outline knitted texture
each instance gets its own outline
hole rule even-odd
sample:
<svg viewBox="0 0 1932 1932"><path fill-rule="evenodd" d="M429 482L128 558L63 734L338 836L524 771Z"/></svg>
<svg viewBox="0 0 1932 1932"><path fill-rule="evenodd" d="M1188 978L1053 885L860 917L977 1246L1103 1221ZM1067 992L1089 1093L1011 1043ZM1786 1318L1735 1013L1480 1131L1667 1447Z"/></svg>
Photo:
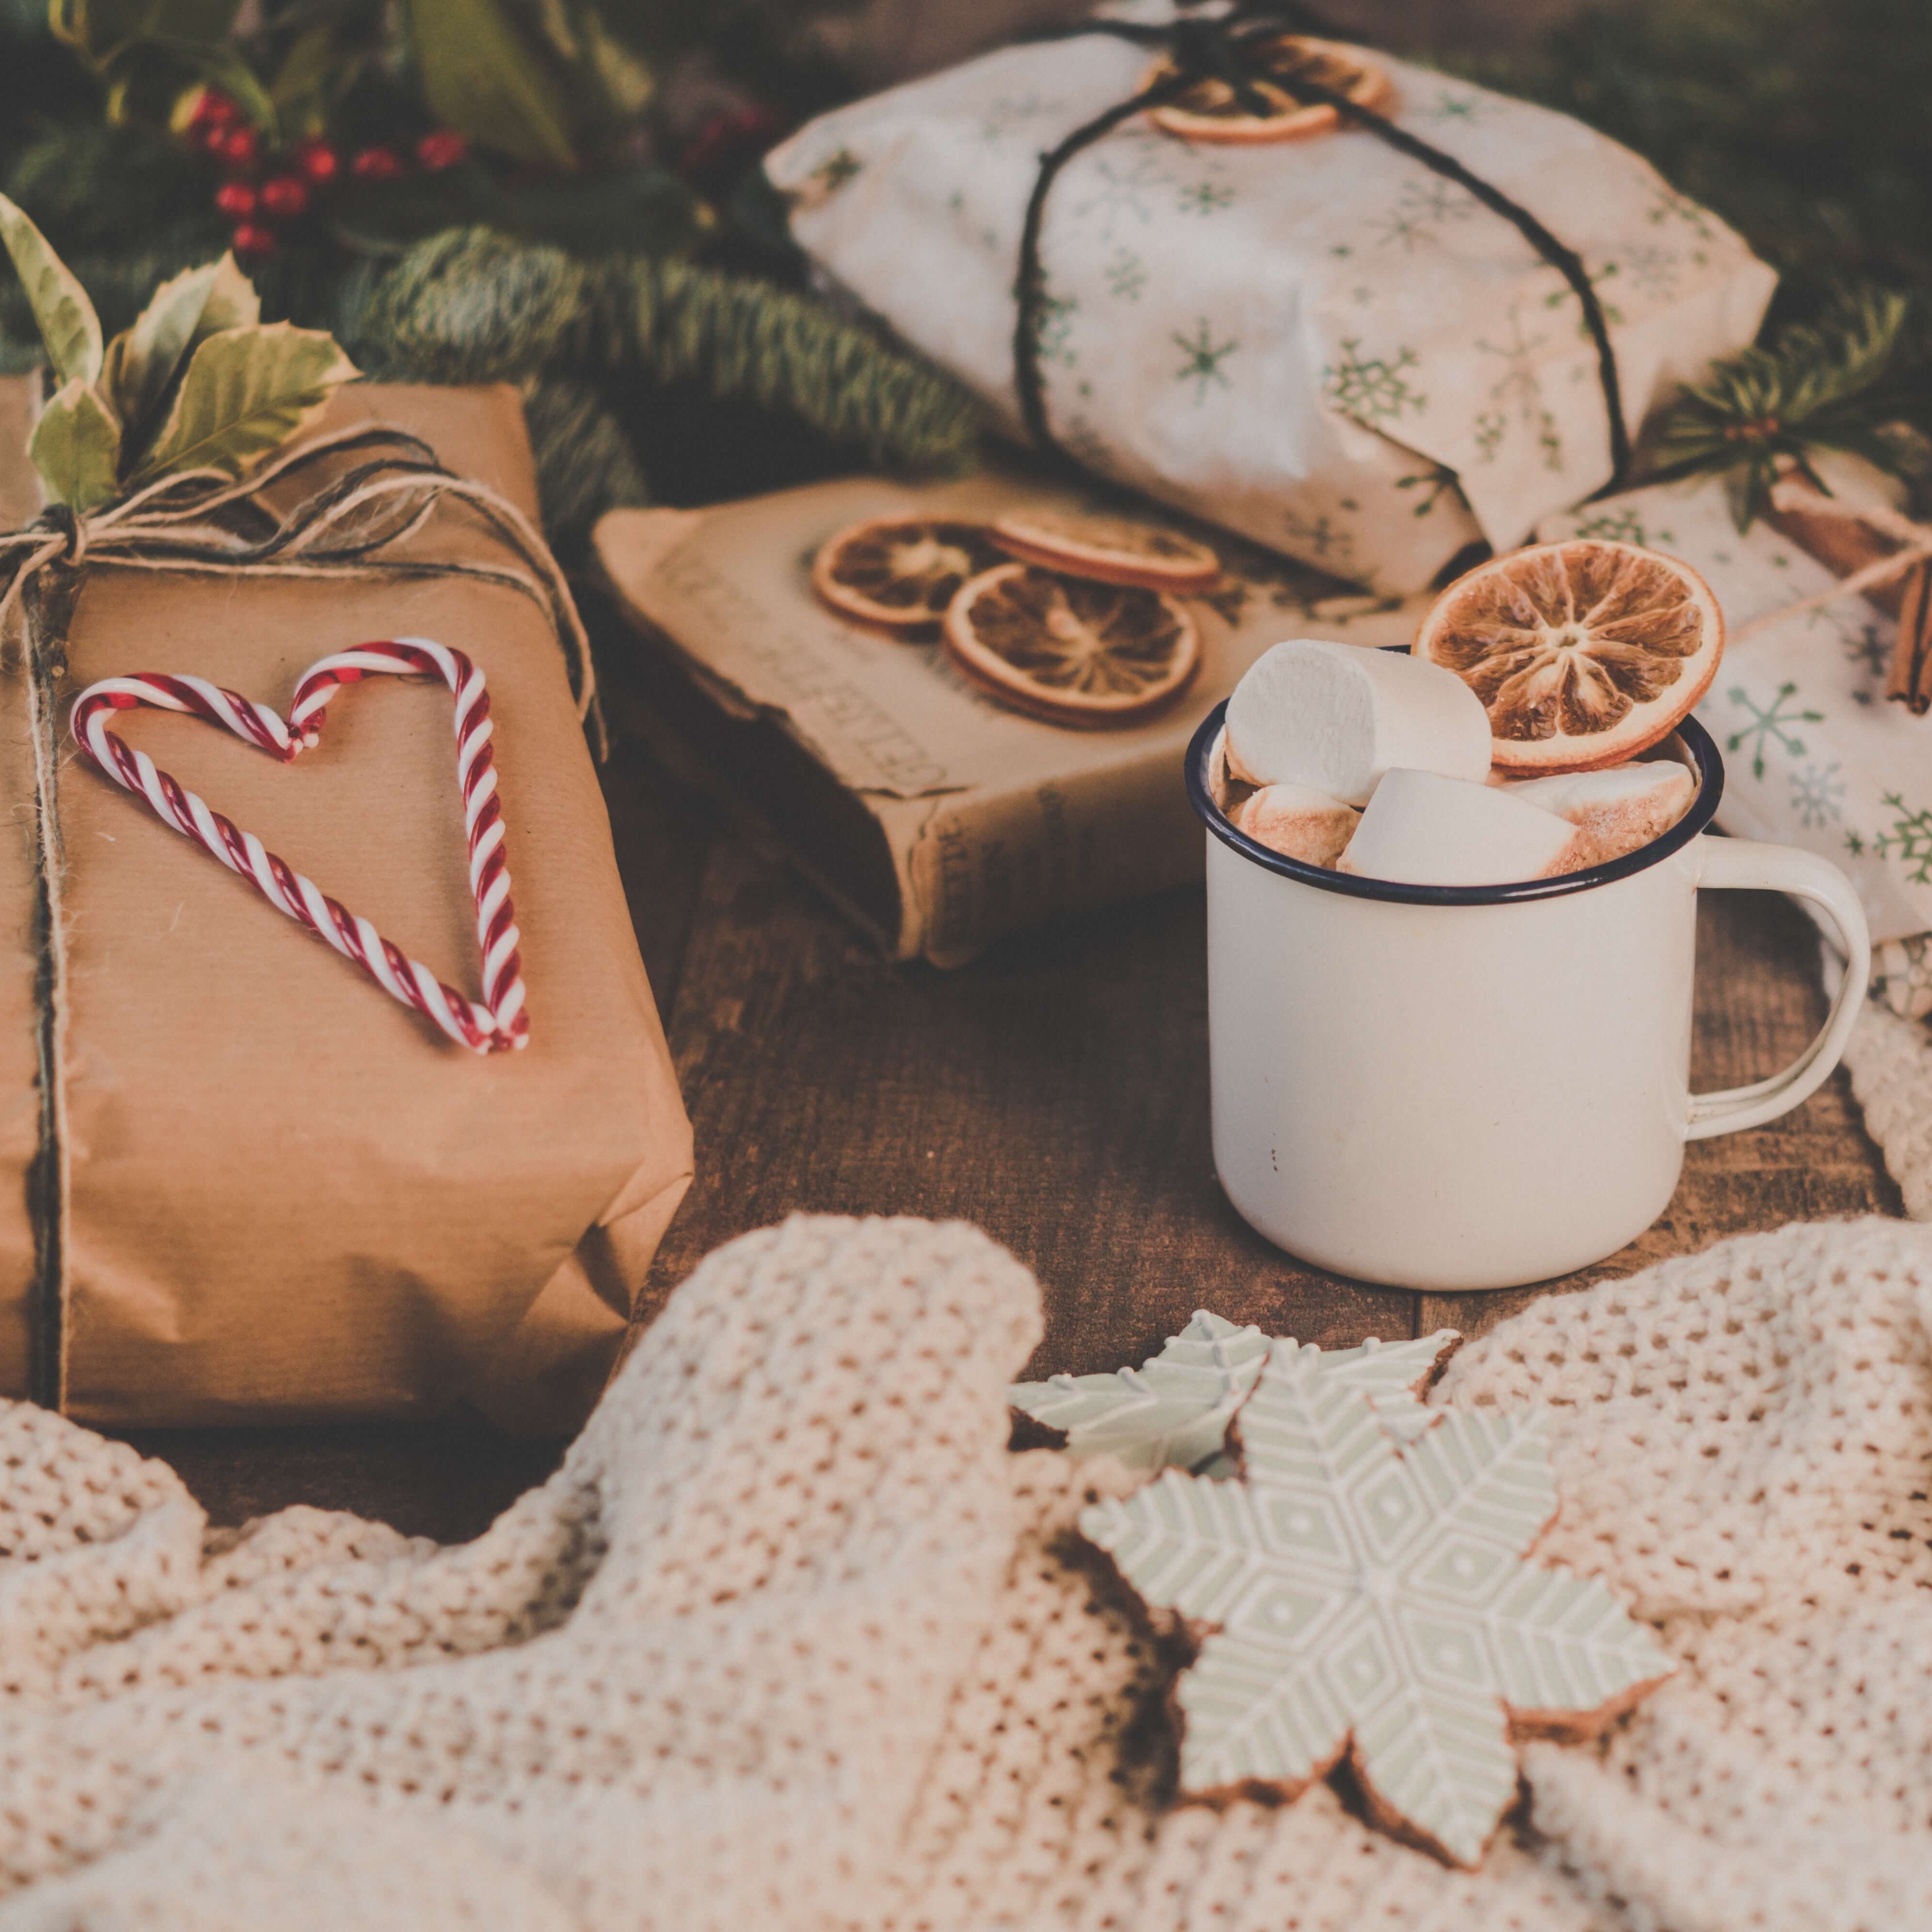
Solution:
<svg viewBox="0 0 1932 1932"><path fill-rule="evenodd" d="M1868 1000L1849 1040L1844 1060L1868 1131L1883 1153L1888 1169L1899 1184L1906 1210L1914 1220L1932 1221L1932 1033L1923 1021L1903 1018L1873 999Z"/></svg>
<svg viewBox="0 0 1932 1932"><path fill-rule="evenodd" d="M1525 1748L1529 1810L1474 1874L1454 1871L1370 1829L1326 1784L1289 1807L1166 1808L1174 1759L1163 1696L1178 1658L1070 1528L1082 1504L1145 1480L1113 1461L1008 1452L1004 1389L1037 1336L1037 1292L1020 1265L965 1226L800 1218L719 1250L674 1296L555 1476L470 1545L442 1550L340 1515L302 1508L214 1534L170 1472L40 1411L0 1410L0 1932L136 1932L136 1928L696 1928L1095 1932L1880 1932L1932 1921L1932 1666L1924 1607L1932 1581L1932 1230L1880 1220L1789 1228L1533 1306L1458 1356L1432 1402L1554 1405L1553 1459L1564 1508L1538 1553L1602 1577L1678 1658L1679 1673L1594 1746Z"/></svg>

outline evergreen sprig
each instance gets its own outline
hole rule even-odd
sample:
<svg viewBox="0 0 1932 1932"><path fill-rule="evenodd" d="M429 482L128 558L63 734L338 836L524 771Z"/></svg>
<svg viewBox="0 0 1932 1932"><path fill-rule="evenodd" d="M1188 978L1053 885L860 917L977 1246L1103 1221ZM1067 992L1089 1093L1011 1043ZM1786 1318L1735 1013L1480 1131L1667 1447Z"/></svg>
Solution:
<svg viewBox="0 0 1932 1932"><path fill-rule="evenodd" d="M1898 430L1932 428L1932 380L1912 326L1912 303L1894 290L1869 286L1844 296L1814 322L1786 324L1768 342L1714 362L1702 380L1685 385L1653 424L1647 437L1651 481L1696 473L1737 474L1737 515L1742 529L1768 506L1770 490L1782 466L1793 462L1816 483L1810 455L1827 448L1852 452L1896 475L1906 470Z"/></svg>
<svg viewBox="0 0 1932 1932"><path fill-rule="evenodd" d="M552 525L572 532L597 504L583 476L585 450L611 451L616 420L596 392L627 391L639 376L659 384L694 382L718 401L742 400L790 416L874 466L904 473L946 473L967 466L974 453L980 419L978 406L958 386L813 301L754 278L674 260L626 255L590 262L484 229L448 231L419 245L370 288L340 331L367 372L392 378L450 383L509 380L526 386L562 383L532 424ZM612 469L613 491L602 501L635 500L642 485L634 464Z"/></svg>

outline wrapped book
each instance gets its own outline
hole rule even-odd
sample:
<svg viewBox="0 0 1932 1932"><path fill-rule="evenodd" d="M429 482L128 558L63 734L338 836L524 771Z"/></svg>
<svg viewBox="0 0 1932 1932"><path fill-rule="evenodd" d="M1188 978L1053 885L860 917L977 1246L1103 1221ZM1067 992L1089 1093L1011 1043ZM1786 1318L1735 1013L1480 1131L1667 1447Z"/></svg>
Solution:
<svg viewBox="0 0 1932 1932"><path fill-rule="evenodd" d="M603 573L640 633L668 755L727 803L775 829L794 856L894 957L960 964L1003 934L1050 918L1197 880L1202 875L1202 836L1182 788L1182 754L1195 725L1264 650L1286 636L1325 637L1369 646L1408 643L1417 609L1354 594L1322 574L1217 536L1224 575L1216 591L1187 601L1201 634L1200 670L1176 700L1144 720L1104 730L1074 730L1008 709L965 676L938 641L907 640L840 616L814 596L810 572L820 544L867 518L916 514L982 522L1016 508L1077 512L1095 507L1070 491L992 470L965 482L912 489L872 477L825 482L706 510L616 510L598 525L596 548Z"/></svg>

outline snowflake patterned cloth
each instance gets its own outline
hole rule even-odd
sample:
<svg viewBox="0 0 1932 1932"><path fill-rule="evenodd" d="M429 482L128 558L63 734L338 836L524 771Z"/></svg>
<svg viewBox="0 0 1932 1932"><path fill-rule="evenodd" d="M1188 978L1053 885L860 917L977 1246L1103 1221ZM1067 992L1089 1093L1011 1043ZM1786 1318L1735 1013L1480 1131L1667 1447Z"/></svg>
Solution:
<svg viewBox="0 0 1932 1932"><path fill-rule="evenodd" d="M1244 1478L1216 1483L1170 1471L1131 1497L1093 1504L1079 1523L1146 1602L1210 1631L1174 1694L1181 1717L1180 1784L1188 1795L1234 1797L1259 1786L1295 1796L1348 1753L1376 1815L1460 1864L1474 1866L1517 1791L1518 1772L1510 1724L1543 1736L1592 1733L1672 1671L1651 1633L1629 1618L1600 1581L1521 1560L1557 1510L1546 1411L1438 1411L1428 1428L1390 1430L1384 1412L1414 1406L1378 1403L1308 1354L1273 1354L1238 1416Z"/></svg>
<svg viewBox="0 0 1932 1932"><path fill-rule="evenodd" d="M1156 1469L1169 1466L1213 1477L1233 1474L1236 1464L1225 1450L1228 1426L1259 1376L1270 1348L1270 1339L1255 1325L1240 1327L1203 1309L1138 1370L1124 1367L1111 1374L1052 1376L1045 1382L1016 1384L1008 1392L1011 1405L1035 1421L1064 1432L1066 1451L1078 1456L1112 1454L1131 1468ZM1419 1394L1461 1338L1445 1330L1427 1336L1386 1343L1372 1336L1358 1346L1332 1352L1282 1339L1271 1344L1279 1354L1317 1360L1321 1373L1345 1381L1365 1395L1389 1400Z"/></svg>
<svg viewBox="0 0 1932 1932"><path fill-rule="evenodd" d="M1807 848L1835 862L1857 886L1877 952L1874 976L1894 1009L1910 1016L1913 976L1924 986L1924 958L1886 945L1932 930L1932 736L1926 724L1883 695L1895 632L1894 620L1857 596L1795 614L1731 644L1696 714L1724 752L1726 781L1718 823L1730 833ZM1732 632L1832 586L1832 572L1762 519L1741 534L1722 478L1701 478L1631 491L1543 523L1537 533L1546 541L1578 535L1618 538L1665 552L1692 564L1712 586Z"/></svg>
<svg viewBox="0 0 1932 1932"><path fill-rule="evenodd" d="M1516 230L1460 188L1360 130L1255 148L1188 143L1136 116L1072 159L1053 188L1041 239L1046 298L1037 344L1048 420L1058 440L1092 468L1324 568L1392 594L1418 590L1474 537L1514 544L1540 516L1586 497L1608 474L1608 433L1594 352L1573 290ZM825 274L976 389L1016 428L1012 350L1019 232L1042 152L1142 84L1145 50L1090 35L1006 49L820 117L767 158L770 178L790 200L793 234ZM1774 278L1714 216L1672 192L1646 163L1572 119L1412 65L1384 60L1396 89L1392 119L1526 206L1584 258L1610 322L1630 424L1664 387L1752 337Z"/></svg>

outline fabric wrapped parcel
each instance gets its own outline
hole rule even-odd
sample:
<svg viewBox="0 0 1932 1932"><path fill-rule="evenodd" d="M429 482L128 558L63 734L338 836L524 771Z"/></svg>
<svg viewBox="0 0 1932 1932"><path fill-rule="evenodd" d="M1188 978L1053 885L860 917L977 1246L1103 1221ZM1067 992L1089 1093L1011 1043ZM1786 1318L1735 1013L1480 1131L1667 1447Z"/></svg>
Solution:
<svg viewBox="0 0 1932 1932"><path fill-rule="evenodd" d="M1136 115L1073 156L1052 185L1039 240L1045 298L1034 338L1051 438L1085 467L1381 592L1413 592L1478 538L1504 548L1610 480L1612 463L1605 392L1576 291L1513 225L1454 182L1360 128L1250 147L1190 142ZM1143 86L1148 49L1091 33L1008 48L817 118L767 158L769 178L790 201L791 231L825 278L974 388L1016 433L1016 296L1023 222L1044 152ZM1754 336L1775 278L1714 216L1674 192L1645 161L1571 118L1379 54L1394 87L1388 117L1521 206L1580 256L1608 324L1629 432L1660 394Z"/></svg>

